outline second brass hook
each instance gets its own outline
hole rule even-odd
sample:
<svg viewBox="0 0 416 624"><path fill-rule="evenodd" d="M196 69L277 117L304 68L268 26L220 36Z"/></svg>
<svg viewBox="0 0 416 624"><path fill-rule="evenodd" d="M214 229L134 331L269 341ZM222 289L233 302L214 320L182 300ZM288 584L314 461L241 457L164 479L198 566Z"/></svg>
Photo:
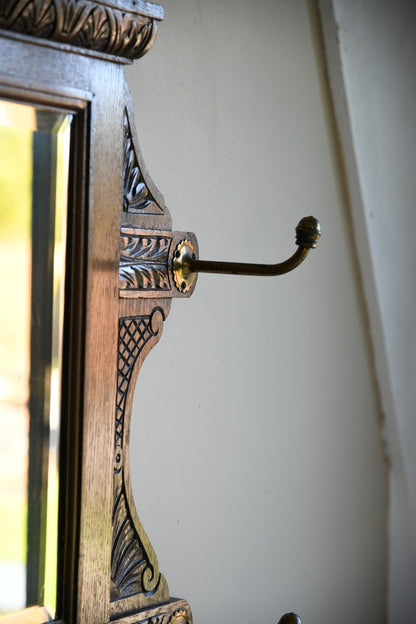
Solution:
<svg viewBox="0 0 416 624"><path fill-rule="evenodd" d="M175 250L173 260L173 272L176 285L181 292L186 292L193 286L198 272L261 276L275 276L289 272L301 264L311 249L315 248L321 235L321 227L319 221L314 217L310 216L302 218L296 228L296 242L298 249L290 258L283 262L275 264L259 264L231 262L206 261L197 259L192 243L187 240L182 241Z"/></svg>

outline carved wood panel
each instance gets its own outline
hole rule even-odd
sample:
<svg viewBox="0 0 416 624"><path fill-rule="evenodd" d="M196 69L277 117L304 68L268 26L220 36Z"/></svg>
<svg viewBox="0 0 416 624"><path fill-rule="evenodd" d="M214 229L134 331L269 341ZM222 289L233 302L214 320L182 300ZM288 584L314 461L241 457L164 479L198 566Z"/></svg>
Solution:
<svg viewBox="0 0 416 624"><path fill-rule="evenodd" d="M138 162L140 158L138 149L135 146L132 128L128 113L126 108L124 119L124 161L123 184L123 211L132 214L152 214L159 215L165 213L166 207L154 197L151 190L146 182L143 170L143 164Z"/></svg>
<svg viewBox="0 0 416 624"><path fill-rule="evenodd" d="M146 0L8 0L0 3L0 39L2 52L1 87L3 97L71 111L74 115L71 140L71 210L68 265L70 277L67 292L67 366L63 405L65 413L62 451L59 552L57 613L63 623L102 624L191 624L191 610L185 601L172 598L153 549L140 520L132 495L129 462L129 438L132 403L136 380L144 360L159 339L173 298L191 295L179 291L173 278L172 258L178 243L184 238L195 240L189 233L172 232L170 215L162 196L149 177L139 149L130 100L121 65L144 54L152 44L164 9ZM120 254L118 263L115 221L120 223ZM119 289L117 293L117 268L119 272Z"/></svg>
<svg viewBox="0 0 416 624"><path fill-rule="evenodd" d="M172 599L167 603L153 608L149 610L143 611L139 614L127 616L120 619L113 620L113 624L192 624L192 615L188 603L184 600L176 599Z"/></svg>
<svg viewBox="0 0 416 624"><path fill-rule="evenodd" d="M114 614L140 607L160 603L169 600L169 591L164 577L160 574L157 559L149 540L142 526L135 507L131 491L128 460L129 434L132 401L135 382L142 363L146 355L159 339L161 334L165 315L162 307L156 306L150 314L119 319L119 333L117 395L115 410L114 459L114 480L113 529L111 567L111 612Z"/></svg>
<svg viewBox="0 0 416 624"><path fill-rule="evenodd" d="M118 352L117 396L114 423L114 466L111 574L111 614L113 618L138 609L143 609L166 603L172 606L162 611L152 611L150 617L132 618L132 624L188 624L192 621L189 606L183 600L180 608L170 601L168 587L164 576L160 573L157 558L139 518L132 496L128 458L131 411L136 380L145 357L158 341L173 297L189 296L193 289L185 294L178 289L173 278L172 261L176 247L182 239L191 239L197 250L196 238L188 232L171 232L170 216L162 197L148 176L139 148L130 105L125 110L123 130L124 145L123 192L120 221L119 297L120 302Z"/></svg>
<svg viewBox="0 0 416 624"><path fill-rule="evenodd" d="M159 232L154 234L131 227L121 227L120 269L119 273L121 297L137 296L139 290L142 294L150 292L171 292L171 283L169 273L169 260L172 237L171 232Z"/></svg>
<svg viewBox="0 0 416 624"><path fill-rule="evenodd" d="M138 59L150 48L155 38L159 21L163 16L163 10L159 6L146 2L105 2L86 0L15 0L0 3L0 27L21 33L99 52L131 59Z"/></svg>

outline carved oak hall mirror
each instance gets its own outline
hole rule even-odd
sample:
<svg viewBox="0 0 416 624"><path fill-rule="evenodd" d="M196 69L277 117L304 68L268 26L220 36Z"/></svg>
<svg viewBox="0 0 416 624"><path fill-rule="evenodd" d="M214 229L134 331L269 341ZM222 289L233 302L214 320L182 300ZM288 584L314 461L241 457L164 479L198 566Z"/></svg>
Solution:
<svg viewBox="0 0 416 624"><path fill-rule="evenodd" d="M298 266L320 237L319 223L311 217L301 220L296 230L298 249L290 259L272 266L198 261L198 245L193 233L172 231L171 220L163 199L149 177L141 157L123 67L150 49L164 10L143 0L70 1L40 0L9 0L0 4L0 90L1 194L0 199L1 287L8 304L1 309L0 372L1 408L1 450L0 615L5 623L59 621L64 623L189 624L192 618L188 602L169 596L169 589L137 513L131 491L128 456L130 417L135 383L144 358L159 339L173 297L190 297L199 271L276 275Z"/></svg>

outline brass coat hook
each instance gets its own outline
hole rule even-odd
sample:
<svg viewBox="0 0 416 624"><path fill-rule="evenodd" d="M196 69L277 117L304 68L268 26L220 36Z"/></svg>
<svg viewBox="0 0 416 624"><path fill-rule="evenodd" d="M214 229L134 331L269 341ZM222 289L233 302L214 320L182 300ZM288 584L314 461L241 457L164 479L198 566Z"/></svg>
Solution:
<svg viewBox="0 0 416 624"><path fill-rule="evenodd" d="M300 617L295 614L296 613L290 612L292 613L287 613L284 615L282 617L279 621L278 624L302 624L302 621Z"/></svg>
<svg viewBox="0 0 416 624"><path fill-rule="evenodd" d="M259 264L232 262L207 261L197 259L193 244L187 240L181 241L176 248L173 258L173 272L176 285L181 292L187 292L194 284L197 272L261 276L276 276L289 272L301 264L311 249L315 248L321 235L321 225L315 217L310 216L302 218L296 228L296 242L298 249L290 258L283 262L275 264Z"/></svg>

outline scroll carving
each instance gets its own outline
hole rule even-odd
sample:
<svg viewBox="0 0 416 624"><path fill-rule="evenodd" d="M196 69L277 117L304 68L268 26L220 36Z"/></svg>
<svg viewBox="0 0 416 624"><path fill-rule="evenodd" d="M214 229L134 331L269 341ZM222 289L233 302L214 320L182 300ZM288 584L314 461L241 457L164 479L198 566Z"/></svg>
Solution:
<svg viewBox="0 0 416 624"><path fill-rule="evenodd" d="M126 402L134 367L137 360L147 342L154 342L160 332L164 318L163 313L160 308L156 308L150 316L145 316L129 318L121 318L119 321L119 341L117 387L117 393L115 427L115 442L116 458L115 471L117 475L120 472L122 464L122 452L124 441L124 425L126 413Z"/></svg>
<svg viewBox="0 0 416 624"><path fill-rule="evenodd" d="M140 3L141 10L134 11L132 3L124 3L125 9L120 2L111 6L111 2L102 3L96 0L15 0L7 3L0 3L0 27L21 33L51 40L122 57L129 59L136 59L144 55L151 46L156 36L158 21L163 18L163 9L146 1Z"/></svg>
<svg viewBox="0 0 416 624"><path fill-rule="evenodd" d="M134 390L133 384L142 360L147 352L157 341L161 333L164 317L161 308L155 308L150 315L130 318L120 318L119 323L119 343L116 410L115 417L113 530L111 568L111 601L135 597L139 606L160 603L169 598L166 582L159 571L157 559L138 517L132 498L128 471L126 467L126 449L128 445L126 420L130 415L127 411L129 393Z"/></svg>

